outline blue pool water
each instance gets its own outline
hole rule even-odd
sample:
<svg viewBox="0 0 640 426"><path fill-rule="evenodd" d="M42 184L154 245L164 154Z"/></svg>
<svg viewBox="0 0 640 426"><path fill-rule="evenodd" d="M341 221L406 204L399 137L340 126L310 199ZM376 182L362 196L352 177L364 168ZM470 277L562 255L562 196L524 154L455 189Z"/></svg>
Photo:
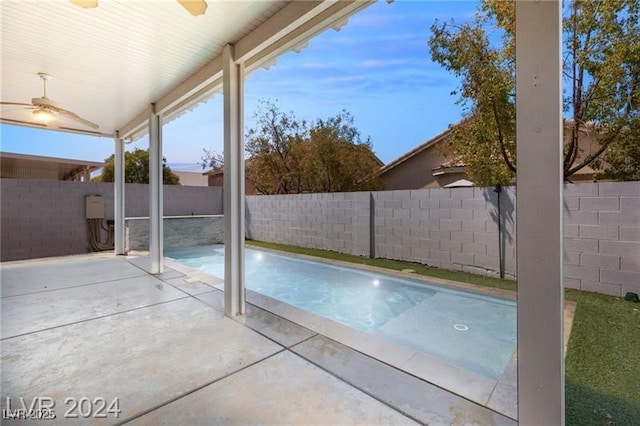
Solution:
<svg viewBox="0 0 640 426"><path fill-rule="evenodd" d="M247 248L245 256L246 288L352 327L387 339L404 346L435 357L493 379L499 378L514 353L516 341L516 305L514 301L391 276L353 269ZM220 278L224 277L224 246L204 246L193 248L168 251L164 255L189 266Z"/></svg>

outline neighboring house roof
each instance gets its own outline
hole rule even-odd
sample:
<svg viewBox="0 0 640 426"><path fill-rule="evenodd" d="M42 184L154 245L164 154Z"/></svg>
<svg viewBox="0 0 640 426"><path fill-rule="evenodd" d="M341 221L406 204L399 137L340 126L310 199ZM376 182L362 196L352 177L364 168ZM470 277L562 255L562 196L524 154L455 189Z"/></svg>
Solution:
<svg viewBox="0 0 640 426"><path fill-rule="evenodd" d="M405 166L410 160L428 150L447 141L452 129L465 120L451 126L439 134L429 139L386 165L377 172L380 177L394 170ZM440 176L448 174L464 173L466 164L459 155L441 162L438 166L432 168L433 176ZM579 126L579 132L587 134L594 134L597 130L593 123L589 122ZM594 141L587 139L581 139L580 149L585 150L584 154L589 154L594 149L593 145ZM587 165L577 173L580 175L591 176L595 171ZM564 126L565 132L571 129L574 123L573 119L564 119ZM445 187L457 183L454 182Z"/></svg>
<svg viewBox="0 0 640 426"><path fill-rule="evenodd" d="M2 178L32 179L49 180L79 180L79 176L87 176L93 171L103 167L105 163L81 160L39 156L4 152L0 152L0 173Z"/></svg>
<svg viewBox="0 0 640 426"><path fill-rule="evenodd" d="M452 173L464 172L466 165L465 161L459 156L457 156L440 164L440 165L432 169L433 175L437 176L445 174Z"/></svg>
<svg viewBox="0 0 640 426"><path fill-rule="evenodd" d="M466 187L470 187L475 186L473 182L466 179L460 179L458 180L453 182L449 184L442 186L445 188L453 188Z"/></svg>
<svg viewBox="0 0 640 426"><path fill-rule="evenodd" d="M376 163L381 167L385 166L384 165L384 162L372 151L370 151L373 158Z"/></svg>
<svg viewBox="0 0 640 426"><path fill-rule="evenodd" d="M444 131L428 140L382 167L378 172L378 176L384 174L403 164L408 160L418 155L426 150L446 141L451 132L451 126Z"/></svg>
<svg viewBox="0 0 640 426"><path fill-rule="evenodd" d="M219 168L209 170L209 171L202 172L202 175L205 176L215 176L224 174L223 167L219 167Z"/></svg>
<svg viewBox="0 0 640 426"><path fill-rule="evenodd" d="M180 185L187 186L208 186L208 179L206 174L200 172L188 171L180 171L172 170L173 173L177 175L180 179Z"/></svg>
<svg viewBox="0 0 640 426"><path fill-rule="evenodd" d="M224 166L219 166L221 167L214 168L210 170L203 172L202 175L210 176L215 176L224 175ZM245 159L245 168L246 168L251 165L253 159L249 158L250 159Z"/></svg>
<svg viewBox="0 0 640 426"><path fill-rule="evenodd" d="M465 162L461 156L457 156L457 157L451 159L441 164L440 167L444 168L459 167L465 167L466 163Z"/></svg>

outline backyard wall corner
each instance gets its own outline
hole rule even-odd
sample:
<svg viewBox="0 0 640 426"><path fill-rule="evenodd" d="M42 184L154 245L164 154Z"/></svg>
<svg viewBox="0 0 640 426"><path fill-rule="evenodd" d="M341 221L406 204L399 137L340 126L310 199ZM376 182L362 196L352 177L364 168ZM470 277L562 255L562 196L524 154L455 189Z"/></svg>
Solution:
<svg viewBox="0 0 640 426"><path fill-rule="evenodd" d="M114 185L110 183L89 183L65 181L18 179L1 178L0 183L0 260L5 261L88 253L90 249L87 234L87 226L85 216L85 195L101 195L105 202L105 219L113 219L113 203ZM166 215L209 215L222 214L222 194L220 188L175 186L167 185L164 189L164 206ZM147 216L149 207L148 186L139 184L126 184L126 216Z"/></svg>

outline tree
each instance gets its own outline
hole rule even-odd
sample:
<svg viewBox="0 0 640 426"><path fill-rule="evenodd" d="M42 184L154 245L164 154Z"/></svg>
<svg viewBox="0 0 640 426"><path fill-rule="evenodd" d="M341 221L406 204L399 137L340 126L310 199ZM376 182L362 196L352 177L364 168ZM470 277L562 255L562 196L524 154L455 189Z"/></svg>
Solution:
<svg viewBox="0 0 640 426"><path fill-rule="evenodd" d="M326 120L318 119L311 128L306 146L307 151L303 158L302 165L309 192L344 192L382 189L382 185L380 180L372 175L381 167L381 163L373 153L371 143L369 139L362 141L351 114L344 111Z"/></svg>
<svg viewBox="0 0 640 426"><path fill-rule="evenodd" d="M149 184L149 151L137 148L131 152L125 152L125 183L134 183ZM105 165L102 170L101 179L102 182L113 182L115 167L113 154L105 160ZM179 177L171 171L171 170L166 164L166 158L163 157L163 183L167 185L179 185Z"/></svg>
<svg viewBox="0 0 640 426"><path fill-rule="evenodd" d="M224 163L224 155L213 150L209 150L202 148L203 154L200 164L203 170L206 168L214 169L218 169L223 167Z"/></svg>
<svg viewBox="0 0 640 426"><path fill-rule="evenodd" d="M293 112L283 113L275 102L261 101L256 114L256 127L249 130L246 136L246 177L260 194L285 194L309 192L328 192L374 190L382 189L382 183L374 174L382 165L373 152L369 139L363 141L355 125L353 116L345 111L325 120L319 119L309 125L306 121L297 119ZM222 168L222 156L216 153L205 150L201 163L203 167Z"/></svg>
<svg viewBox="0 0 640 426"><path fill-rule="evenodd" d="M257 193L268 194L277 194L300 193L306 190L302 174L302 158L307 153L303 144L310 137L306 121L299 121L292 112L286 113L282 112L276 104L270 101L261 101L255 116L257 127L249 130L246 136L246 152L249 158L246 174L247 178L255 186Z"/></svg>
<svg viewBox="0 0 640 426"><path fill-rule="evenodd" d="M621 0L600 2L574 0L567 9L564 21L564 66L565 86L564 109L571 134L565 142L564 175L566 179L586 166L603 169L601 176L623 180L640 178L640 119L638 114L640 63L640 29L638 25L638 0ZM479 185L507 184L513 180L516 169L515 118L515 14L514 1L496 0L483 0L473 22L464 24L434 22L429 43L432 58L461 79L458 103L464 107L464 120L453 128L447 151L465 161L467 174ZM587 128L597 133L599 146L594 152L581 155L579 142ZM485 28L495 28L497 33L489 34Z"/></svg>

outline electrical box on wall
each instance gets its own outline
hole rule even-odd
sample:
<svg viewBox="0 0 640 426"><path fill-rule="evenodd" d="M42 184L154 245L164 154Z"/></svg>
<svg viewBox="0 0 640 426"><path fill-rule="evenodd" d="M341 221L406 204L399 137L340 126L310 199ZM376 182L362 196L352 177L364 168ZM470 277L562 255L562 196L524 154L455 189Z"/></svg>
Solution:
<svg viewBox="0 0 640 426"><path fill-rule="evenodd" d="M105 215L105 204L103 198L100 196L85 196L85 203L86 219L103 219Z"/></svg>

